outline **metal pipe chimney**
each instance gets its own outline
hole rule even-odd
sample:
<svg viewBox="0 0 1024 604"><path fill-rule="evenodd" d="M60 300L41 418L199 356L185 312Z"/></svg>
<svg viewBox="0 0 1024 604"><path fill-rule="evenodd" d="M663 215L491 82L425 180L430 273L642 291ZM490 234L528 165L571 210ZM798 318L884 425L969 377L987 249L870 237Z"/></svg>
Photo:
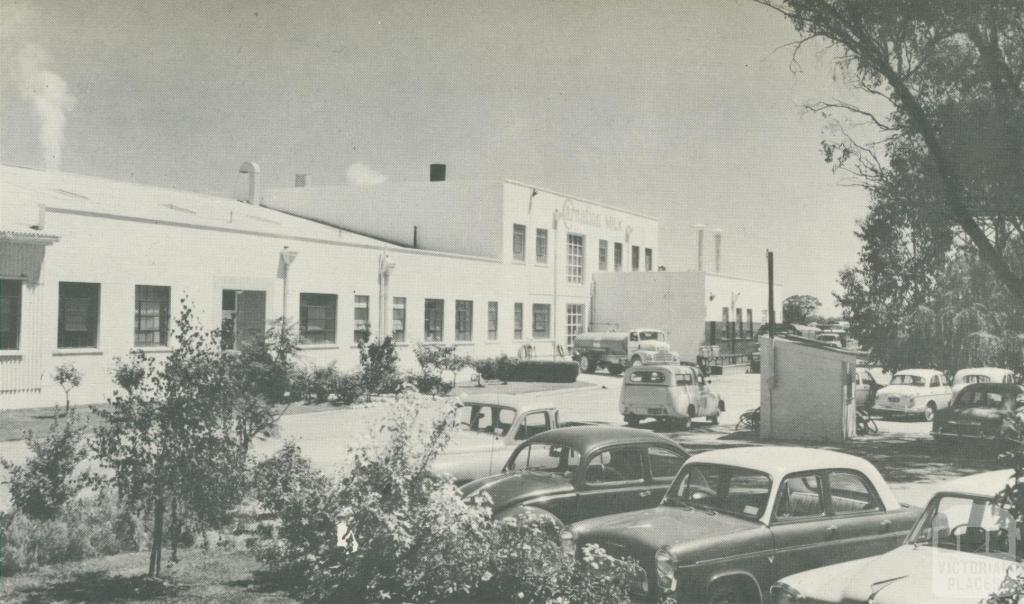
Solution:
<svg viewBox="0 0 1024 604"><path fill-rule="evenodd" d="M699 272L704 270L704 262L703 258L704 248L704 232L705 226L700 224L694 226L697 232L697 245L696 266L696 270Z"/></svg>
<svg viewBox="0 0 1024 604"><path fill-rule="evenodd" d="M259 205L259 197L260 191L259 184L259 178L260 170L259 165L254 162L247 161L241 165L239 172L244 174L248 174L248 197L244 201L252 205Z"/></svg>
<svg viewBox="0 0 1024 604"><path fill-rule="evenodd" d="M714 273L721 273L721 253L722 235L722 231L717 229L713 232L714 242Z"/></svg>

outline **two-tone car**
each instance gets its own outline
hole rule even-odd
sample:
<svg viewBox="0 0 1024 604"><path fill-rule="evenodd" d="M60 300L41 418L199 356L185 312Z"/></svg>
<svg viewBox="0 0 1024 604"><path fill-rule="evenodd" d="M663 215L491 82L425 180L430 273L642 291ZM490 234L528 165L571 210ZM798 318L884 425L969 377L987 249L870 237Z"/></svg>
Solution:
<svg viewBox="0 0 1024 604"><path fill-rule="evenodd" d="M513 449L528 438L545 431L560 427L559 411L551 403L532 398L484 394L467 397L457 412L457 425L448 447L442 455L432 466L432 472L451 476L459 484L498 473Z"/></svg>
<svg viewBox="0 0 1024 604"><path fill-rule="evenodd" d="M881 554L902 544L920 511L899 503L875 467L866 460L846 454L817 449L767 446L716 450L694 455L685 463L657 508L596 518L567 526L560 535L565 552L578 552L581 546L595 542L613 556L634 559L645 571L634 586L641 597L673 596L679 602L762 602L771 584L782 577L825 564Z"/></svg>
<svg viewBox="0 0 1024 604"><path fill-rule="evenodd" d="M1013 371L1009 369L990 367L976 367L974 368L966 368L958 370L954 375L953 381L951 389L954 396L963 388L969 384L984 383L997 383L1012 384L1016 383L1016 377Z"/></svg>
<svg viewBox="0 0 1024 604"><path fill-rule="evenodd" d="M500 474L470 482L461 488L466 499L485 494L490 497L495 518L526 516L550 519L556 526L606 514L648 508L658 504L689 454L676 443L667 437L644 430L609 426L577 426L546 431L523 442L510 455Z"/></svg>
<svg viewBox="0 0 1024 604"><path fill-rule="evenodd" d="M783 578L770 588L774 604L902 604L915 602L976 604L997 589L1010 568L1021 564L1024 547L1021 530L1010 511L995 502L995 497L1012 480L1012 470L1001 470L956 479L945 485L933 496L903 544L888 553L818 568Z"/></svg>
<svg viewBox="0 0 1024 604"><path fill-rule="evenodd" d="M933 420L932 435L938 442L975 443L989 443L1000 447L1024 444L1017 417L1024 412L1024 387L1010 383L983 382L969 384L959 391L950 407L937 412Z"/></svg>
<svg viewBox="0 0 1024 604"><path fill-rule="evenodd" d="M628 425L637 426L643 419L648 418L685 427L695 418L705 417L713 424L718 424L718 417L725 409L724 400L710 388L710 381L706 380L700 368L691 364L659 364L631 367L624 373L619 400L619 411Z"/></svg>
<svg viewBox="0 0 1024 604"><path fill-rule="evenodd" d="M888 385L877 391L873 411L878 414L912 416L931 421L938 410L948 407L952 397L952 391L944 374L938 370L928 369L907 369L896 373Z"/></svg>

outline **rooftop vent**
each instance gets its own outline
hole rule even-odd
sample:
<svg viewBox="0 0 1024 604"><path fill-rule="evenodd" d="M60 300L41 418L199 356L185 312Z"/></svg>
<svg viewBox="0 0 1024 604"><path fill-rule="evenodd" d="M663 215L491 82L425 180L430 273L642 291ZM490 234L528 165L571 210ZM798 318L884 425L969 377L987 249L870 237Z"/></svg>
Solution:
<svg viewBox="0 0 1024 604"><path fill-rule="evenodd" d="M254 162L247 161L241 165L239 172L248 175L248 195L246 199L241 200L253 205L259 205L259 178L260 170L259 165Z"/></svg>
<svg viewBox="0 0 1024 604"><path fill-rule="evenodd" d="M441 182L446 180L446 164L430 164L430 182Z"/></svg>
<svg viewBox="0 0 1024 604"><path fill-rule="evenodd" d="M303 188L309 186L310 182L309 175L304 173L300 174L295 174L295 187L299 188Z"/></svg>

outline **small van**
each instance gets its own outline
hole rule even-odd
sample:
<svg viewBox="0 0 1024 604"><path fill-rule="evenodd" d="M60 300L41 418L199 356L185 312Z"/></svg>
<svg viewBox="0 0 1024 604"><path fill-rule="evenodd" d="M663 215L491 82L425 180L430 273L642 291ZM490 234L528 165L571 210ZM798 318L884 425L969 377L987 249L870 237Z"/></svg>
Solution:
<svg viewBox="0 0 1024 604"><path fill-rule="evenodd" d="M704 417L717 425L719 414L725 411L725 402L709 388L709 383L697 367L690 365L659 364L635 366L625 370L620 395L619 410L627 424L635 427L643 419L648 418L685 427L694 418Z"/></svg>

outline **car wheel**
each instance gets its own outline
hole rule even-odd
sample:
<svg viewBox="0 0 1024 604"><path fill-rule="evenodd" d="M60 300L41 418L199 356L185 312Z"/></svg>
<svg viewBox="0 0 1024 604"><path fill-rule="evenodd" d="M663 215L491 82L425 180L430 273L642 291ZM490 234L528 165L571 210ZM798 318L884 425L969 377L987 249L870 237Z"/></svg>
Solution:
<svg viewBox="0 0 1024 604"><path fill-rule="evenodd" d="M927 421L932 421L934 418L937 409L936 405L933 401L929 401L926 406L924 413L924 419Z"/></svg>
<svg viewBox="0 0 1024 604"><path fill-rule="evenodd" d="M639 426L640 420L642 418L632 414L628 414L623 416L625 421L629 427L635 427Z"/></svg>
<svg viewBox="0 0 1024 604"><path fill-rule="evenodd" d="M734 580L721 580L712 585L708 593L708 602L712 604L722 604L749 603L758 602L760 598L755 596L751 596L748 589L738 581Z"/></svg>
<svg viewBox="0 0 1024 604"><path fill-rule="evenodd" d="M643 365L643 361L641 357L639 356L634 356L631 360L631 366L634 367L638 367Z"/></svg>
<svg viewBox="0 0 1024 604"><path fill-rule="evenodd" d="M719 417L716 413L716 415L710 416L709 418L712 425L718 425L719 423Z"/></svg>

